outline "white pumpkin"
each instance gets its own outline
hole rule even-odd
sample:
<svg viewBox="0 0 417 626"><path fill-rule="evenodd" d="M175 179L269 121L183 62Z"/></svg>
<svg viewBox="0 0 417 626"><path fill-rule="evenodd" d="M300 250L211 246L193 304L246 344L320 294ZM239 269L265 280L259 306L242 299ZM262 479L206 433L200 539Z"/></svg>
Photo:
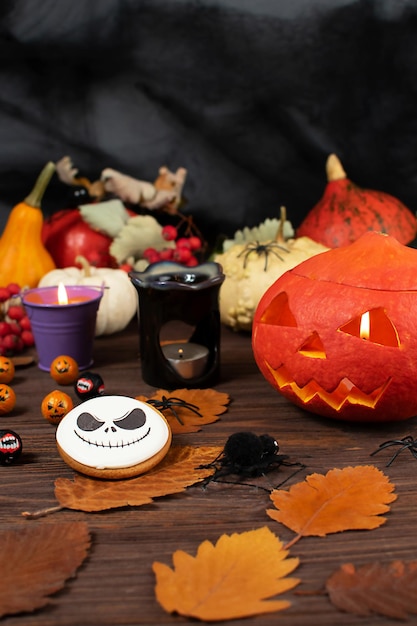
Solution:
<svg viewBox="0 0 417 626"><path fill-rule="evenodd" d="M60 283L67 285L89 285L101 287L105 287L98 311L96 325L96 336L113 334L124 329L133 318L137 310L137 292L126 272L120 269L102 268L97 268L89 265L83 257L78 257L77 261L82 265L81 270L77 267L69 267L53 270L44 275L38 285L39 287L56 286Z"/></svg>
<svg viewBox="0 0 417 626"><path fill-rule="evenodd" d="M237 331L251 331L254 313L261 298L268 288L285 272L312 256L328 250L324 245L315 242L306 236L282 242L272 240L261 242L250 242L232 245L226 252L216 255L214 260L220 264L226 277L220 289L219 300L220 314L222 323Z"/></svg>

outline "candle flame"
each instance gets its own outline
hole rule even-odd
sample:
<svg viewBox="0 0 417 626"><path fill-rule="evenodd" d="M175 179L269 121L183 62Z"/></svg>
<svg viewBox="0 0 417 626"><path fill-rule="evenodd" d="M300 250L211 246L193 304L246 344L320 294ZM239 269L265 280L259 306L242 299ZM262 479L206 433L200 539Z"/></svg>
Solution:
<svg viewBox="0 0 417 626"><path fill-rule="evenodd" d="M58 286L58 302L61 306L62 305L68 304L68 298L67 291L64 284L61 281Z"/></svg>
<svg viewBox="0 0 417 626"><path fill-rule="evenodd" d="M370 335L370 314L368 310L367 312L363 313L361 317L360 324L360 337L364 339L369 339Z"/></svg>
<svg viewBox="0 0 417 626"><path fill-rule="evenodd" d="M179 348L178 351L178 356L180 359L183 358L184 354L184 352L182 348Z"/></svg>

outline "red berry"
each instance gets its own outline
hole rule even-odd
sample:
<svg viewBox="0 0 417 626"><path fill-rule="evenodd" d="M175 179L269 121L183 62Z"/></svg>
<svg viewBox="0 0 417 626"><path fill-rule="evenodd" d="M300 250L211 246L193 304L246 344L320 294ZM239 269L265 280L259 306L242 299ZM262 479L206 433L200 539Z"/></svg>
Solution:
<svg viewBox="0 0 417 626"><path fill-rule="evenodd" d="M187 264L186 262L187 267L194 267L198 265L199 263L198 259L193 255L192 255L188 261L187 260Z"/></svg>
<svg viewBox="0 0 417 626"><path fill-rule="evenodd" d="M10 294L7 288L5 287L0 287L0 302L4 302L8 300L10 298Z"/></svg>
<svg viewBox="0 0 417 626"><path fill-rule="evenodd" d="M25 346L33 346L35 342L34 343L34 338L33 333L29 330L23 330L21 334L21 338Z"/></svg>
<svg viewBox="0 0 417 626"><path fill-rule="evenodd" d="M24 317L19 320L19 324L23 331L24 330L31 330L31 324L30 319L26 314Z"/></svg>
<svg viewBox="0 0 417 626"><path fill-rule="evenodd" d="M176 242L177 249L178 248L186 248L190 249L190 246L189 239L184 237L180 237Z"/></svg>
<svg viewBox="0 0 417 626"><path fill-rule="evenodd" d="M176 260L180 263L187 263L191 257L192 255L191 251L187 248L183 247L179 248L178 248L174 251L173 258Z"/></svg>
<svg viewBox="0 0 417 626"><path fill-rule="evenodd" d="M16 349L18 345L20 339L21 338L14 334L8 334L3 337L3 347L8 351L17 351Z"/></svg>
<svg viewBox="0 0 417 626"><path fill-rule="evenodd" d="M20 285L16 283L10 283L7 285L7 289L10 295L11 296L16 295L20 293L21 289Z"/></svg>
<svg viewBox="0 0 417 626"><path fill-rule="evenodd" d="M202 246L202 243L200 238L196 236L191 236L189 239L189 243L191 250L196 251L200 250Z"/></svg>
<svg viewBox="0 0 417 626"><path fill-rule="evenodd" d="M26 314L26 312L23 306L21 305L10 305L7 311L7 316L11 319L17 321L21 320Z"/></svg>
<svg viewBox="0 0 417 626"><path fill-rule="evenodd" d="M3 337L7 335L11 334L10 325L8 322L4 321L0 321L0 337Z"/></svg>
<svg viewBox="0 0 417 626"><path fill-rule="evenodd" d="M160 251L160 259L163 260L172 260L174 251L175 250L171 248L167 248Z"/></svg>
<svg viewBox="0 0 417 626"><path fill-rule="evenodd" d="M160 260L160 255L158 251L154 248L148 248L143 251L143 256L149 263L153 263L156 262Z"/></svg>
<svg viewBox="0 0 417 626"><path fill-rule="evenodd" d="M9 324L10 329L10 333L19 336L21 335L22 330L20 326L17 322L13 321L12 320Z"/></svg>
<svg viewBox="0 0 417 626"><path fill-rule="evenodd" d="M177 228L172 225L167 225L163 227L162 232L162 237L167 241L173 241L177 238L178 234Z"/></svg>

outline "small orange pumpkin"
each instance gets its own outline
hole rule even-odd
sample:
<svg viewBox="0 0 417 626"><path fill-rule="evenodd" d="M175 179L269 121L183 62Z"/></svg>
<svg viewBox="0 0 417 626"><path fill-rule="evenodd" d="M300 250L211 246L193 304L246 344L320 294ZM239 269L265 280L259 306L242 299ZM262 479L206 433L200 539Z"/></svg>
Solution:
<svg viewBox="0 0 417 626"><path fill-rule="evenodd" d="M41 413L46 420L53 424L58 424L62 419L73 407L73 399L67 394L60 390L53 390L44 397L41 404Z"/></svg>
<svg viewBox="0 0 417 626"><path fill-rule="evenodd" d="M14 391L11 387L6 384L0 383L0 414L3 415L10 413L14 409L16 402L16 395Z"/></svg>
<svg viewBox="0 0 417 626"><path fill-rule="evenodd" d="M14 377L15 373L15 367L13 362L11 358L4 356L0 356L0 383L7 383L11 382Z"/></svg>
<svg viewBox="0 0 417 626"><path fill-rule="evenodd" d="M74 383L79 374L79 368L75 359L67 355L60 355L53 360L50 367L50 375L55 381L62 385L68 385Z"/></svg>

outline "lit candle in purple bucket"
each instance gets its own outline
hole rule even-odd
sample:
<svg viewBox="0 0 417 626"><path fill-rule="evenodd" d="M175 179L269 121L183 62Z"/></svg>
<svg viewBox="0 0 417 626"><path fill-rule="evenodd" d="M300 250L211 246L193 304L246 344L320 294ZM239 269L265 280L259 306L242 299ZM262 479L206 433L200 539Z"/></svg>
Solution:
<svg viewBox="0 0 417 626"><path fill-rule="evenodd" d="M60 286L34 288L24 291L22 295L22 301L30 320L36 348L38 355L38 365L41 370L48 371L53 360L60 355L70 356L76 360L80 370L90 367L93 362L93 350L97 312L103 293L103 288L99 287L80 285L69 286L59 285Z"/></svg>

